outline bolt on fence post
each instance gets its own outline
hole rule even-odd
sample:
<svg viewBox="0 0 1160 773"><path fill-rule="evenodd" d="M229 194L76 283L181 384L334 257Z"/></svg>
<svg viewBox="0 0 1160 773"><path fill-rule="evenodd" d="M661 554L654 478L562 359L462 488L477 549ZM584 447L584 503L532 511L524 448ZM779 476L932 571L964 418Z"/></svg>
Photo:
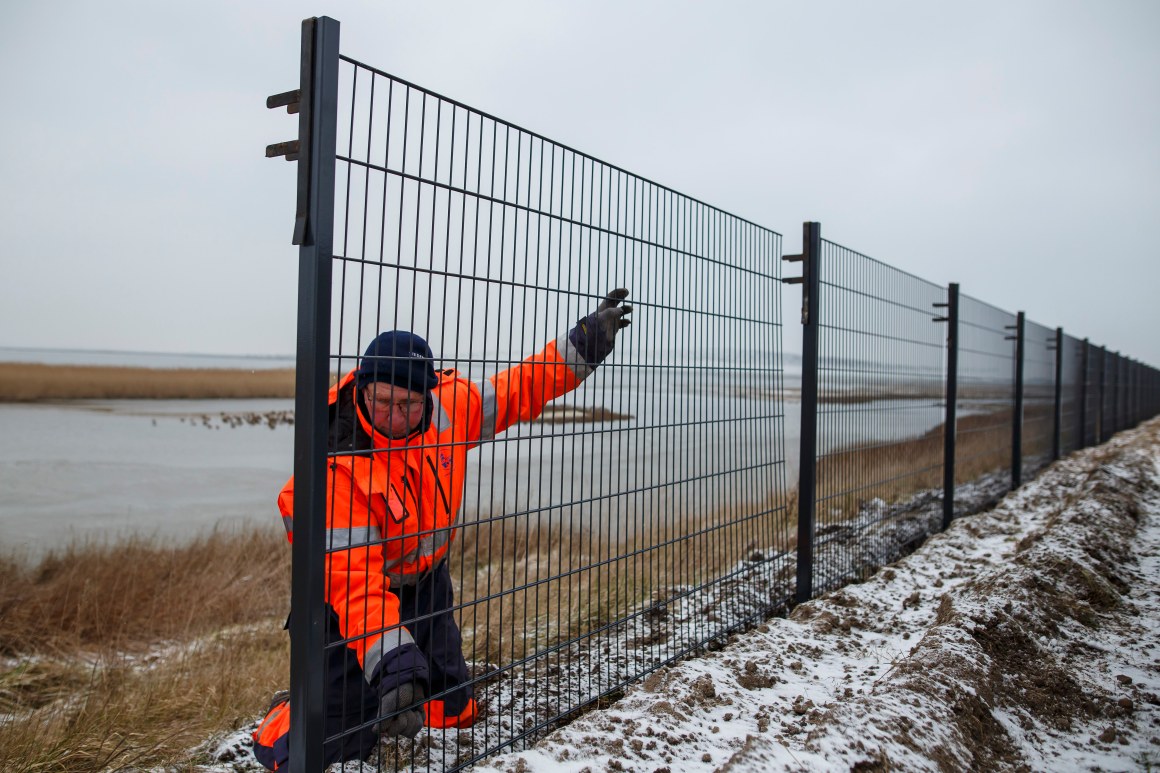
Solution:
<svg viewBox="0 0 1160 773"><path fill-rule="evenodd" d="M1016 344L1015 399L1012 433L1012 458L1011 462L1012 488L1017 488L1021 485L1022 465L1022 433L1024 398L1024 361L1025 313L1021 310L1017 315L1015 340Z"/></svg>
<svg viewBox="0 0 1160 773"><path fill-rule="evenodd" d="M293 243L300 245L296 371L294 464L294 500L290 637L290 687L292 711L289 738L290 772L301 773L323 770L324 584L328 374L329 360L339 56L339 23L326 16L302 21L301 97L299 110L298 209Z"/></svg>
<svg viewBox="0 0 1160 773"><path fill-rule="evenodd" d="M1062 374L1063 352L1063 327L1057 327L1055 338L1054 402L1053 427L1052 460L1059 460L1061 453L1062 407Z"/></svg>
<svg viewBox="0 0 1160 773"><path fill-rule="evenodd" d="M954 518L955 461L957 426L957 392L959 329L959 283L952 283L948 286L946 322L947 326L947 362L945 392L944 449L943 506L942 530L948 528Z"/></svg>
<svg viewBox="0 0 1160 773"><path fill-rule="evenodd" d="M803 262L803 273L801 277L784 280L788 283L800 283L802 287L802 307L803 343L800 412L797 561L795 603L804 603L812 598L814 532L816 493L819 304L820 286L820 253L821 249L820 222L805 222L803 226L803 246L801 255L787 255L782 259Z"/></svg>

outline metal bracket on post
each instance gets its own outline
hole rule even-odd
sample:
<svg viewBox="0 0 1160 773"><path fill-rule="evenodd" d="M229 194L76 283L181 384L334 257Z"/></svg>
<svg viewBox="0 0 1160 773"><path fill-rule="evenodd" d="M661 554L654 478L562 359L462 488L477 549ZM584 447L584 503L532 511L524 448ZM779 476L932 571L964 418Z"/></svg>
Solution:
<svg viewBox="0 0 1160 773"><path fill-rule="evenodd" d="M299 118L299 135L297 139L267 145L265 151L266 158L284 157L286 161L298 161L298 185L296 213L292 244L300 246L309 243L308 224L311 163L310 151L313 114L316 107L311 104L314 73L313 61L314 49L313 40L307 40L305 25L314 25L315 20L309 19L303 22L304 27L301 54L300 88L269 96L266 101L267 109L285 107L288 114L297 114Z"/></svg>
<svg viewBox="0 0 1160 773"><path fill-rule="evenodd" d="M947 367L945 391L946 401L944 425L944 468L943 491L943 514L942 529L949 528L954 516L955 464L957 429L957 387L959 332L959 283L951 283L948 287L947 302L942 304L936 303L934 307L947 309L946 316L932 318L934 322L947 322Z"/></svg>
<svg viewBox="0 0 1160 773"><path fill-rule="evenodd" d="M787 283L802 285L802 309L803 343L802 359L799 464L797 564L795 603L804 603L812 598L813 584L813 559L816 493L818 366L818 344L819 324L818 299L820 292L820 255L821 249L820 222L805 222L803 226L803 252L799 255L785 255L782 260L803 263L802 277L781 280Z"/></svg>

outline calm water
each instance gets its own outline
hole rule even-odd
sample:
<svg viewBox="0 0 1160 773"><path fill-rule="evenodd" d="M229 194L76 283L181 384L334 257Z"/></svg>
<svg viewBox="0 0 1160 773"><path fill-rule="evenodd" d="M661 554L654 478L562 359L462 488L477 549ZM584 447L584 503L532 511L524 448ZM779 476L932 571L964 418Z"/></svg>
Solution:
<svg viewBox="0 0 1160 773"><path fill-rule="evenodd" d="M463 520L528 511L571 528L624 532L692 510L767 501L772 493L796 482L799 410L793 378L786 383L789 399L779 408L776 385L759 383L759 374L665 369L604 369L558 404L605 407L633 418L596 424L522 424L470 454ZM81 401L64 404L0 404L0 547L37 554L75 538L115 538L134 533L181 538L221 525L255 523L281 529L274 498L293 468L293 427L224 426L219 415L292 410L291 400L230 400L142 401ZM827 419L826 428L843 443L894 440L921 434L941 422L941 410L928 401L896 400L865 404ZM171 367L204 367L214 359L173 354ZM820 451L833 448L822 435ZM236 363L247 358L216 358Z"/></svg>
<svg viewBox="0 0 1160 773"><path fill-rule="evenodd" d="M129 534L183 537L201 532L217 524L264 521L276 526L274 497L292 467L293 428L249 427L209 429L193 420L202 414L291 408L289 400L248 400L240 401L133 401L79 402L62 405L0 404L0 547L35 553L75 538L114 538Z"/></svg>

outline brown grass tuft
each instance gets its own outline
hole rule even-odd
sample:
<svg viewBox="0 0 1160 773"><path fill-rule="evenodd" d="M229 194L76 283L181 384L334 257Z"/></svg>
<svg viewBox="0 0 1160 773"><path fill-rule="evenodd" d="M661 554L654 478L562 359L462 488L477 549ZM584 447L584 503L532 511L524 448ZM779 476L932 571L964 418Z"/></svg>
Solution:
<svg viewBox="0 0 1160 773"><path fill-rule="evenodd" d="M786 551L793 547L796 498L791 496L788 508L771 496L768 504L725 506L704 514L676 508L666 523L628 518L635 525L629 534L611 535L544 525L531 516L518 516L487 524L465 523L449 557L451 575L457 583L460 621L467 658L500 664L601 628L653 605L661 607L679 591L721 576L727 569L759 552Z"/></svg>
<svg viewBox="0 0 1160 773"><path fill-rule="evenodd" d="M146 538L114 543L78 543L46 555L36 566L28 567L12 557L0 558L0 656L74 651L80 647L119 651L166 640L197 636L271 615L284 614L288 610L289 556L285 538L273 524L269 529L216 530L187 544L173 545Z"/></svg>
<svg viewBox="0 0 1160 773"><path fill-rule="evenodd" d="M212 736L247 725L263 710L272 693L288 681L288 638L280 628L288 607L290 550L275 525L268 529L220 530L181 546L143 539L114 544L80 543L49 555L33 566L9 557L0 560L0 713L8 716L0 725L0 771L95 771L140 766L195 764L190 751Z"/></svg>

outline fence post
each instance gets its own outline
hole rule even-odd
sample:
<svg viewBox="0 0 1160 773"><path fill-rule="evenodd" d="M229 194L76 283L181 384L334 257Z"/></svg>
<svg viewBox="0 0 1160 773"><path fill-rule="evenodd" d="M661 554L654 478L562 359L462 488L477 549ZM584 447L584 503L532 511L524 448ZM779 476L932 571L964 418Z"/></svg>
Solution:
<svg viewBox="0 0 1160 773"><path fill-rule="evenodd" d="M944 428L944 465L942 530L948 528L954 518L955 461L957 426L957 388L959 333L959 283L950 283L948 287L946 320L947 326L947 364L945 393L946 401Z"/></svg>
<svg viewBox="0 0 1160 773"><path fill-rule="evenodd" d="M1106 367L1107 351L1106 346L1100 346L1100 353L1099 377L1098 396L1098 405L1096 431L1095 445L1099 445L1103 443L1105 415L1104 407L1105 397L1106 375Z"/></svg>
<svg viewBox="0 0 1160 773"><path fill-rule="evenodd" d="M299 773L323 770L324 684L324 584L328 374L329 362L339 58L339 23L325 16L303 20L299 104L299 137L297 142L298 200L293 242L300 246L295 397L294 490L290 638L290 700L293 707L289 737L290 772Z"/></svg>
<svg viewBox="0 0 1160 773"><path fill-rule="evenodd" d="M1119 399L1119 352L1112 352L1110 358L1109 391L1111 399L1110 418L1110 430L1107 437L1109 438L1120 430L1119 423L1118 409Z"/></svg>
<svg viewBox="0 0 1160 773"><path fill-rule="evenodd" d="M1082 449L1088 447L1086 427L1088 392L1089 366L1089 352L1090 346L1089 339L1085 338L1082 343L1081 356L1081 363L1080 394L1078 416L1079 420L1078 449Z"/></svg>
<svg viewBox="0 0 1160 773"><path fill-rule="evenodd" d="M1025 313L1021 310L1017 315L1015 340L1016 341L1015 401L1012 434L1012 458L1011 462L1012 488L1017 488L1021 485L1022 465L1022 434L1024 393L1024 353Z"/></svg>
<svg viewBox="0 0 1160 773"><path fill-rule="evenodd" d="M1063 327L1056 327L1055 346L1054 399L1052 460L1058 460L1061 455L1062 405L1062 371L1063 349Z"/></svg>
<svg viewBox="0 0 1160 773"><path fill-rule="evenodd" d="M803 246L801 255L785 255L782 259L793 262L801 261L803 265L802 277L782 280L788 283L800 283L802 287L802 308L803 342L800 411L797 562L795 604L804 603L812 598L814 531L816 495L818 366L818 351L821 237L819 222L805 222L803 226Z"/></svg>

